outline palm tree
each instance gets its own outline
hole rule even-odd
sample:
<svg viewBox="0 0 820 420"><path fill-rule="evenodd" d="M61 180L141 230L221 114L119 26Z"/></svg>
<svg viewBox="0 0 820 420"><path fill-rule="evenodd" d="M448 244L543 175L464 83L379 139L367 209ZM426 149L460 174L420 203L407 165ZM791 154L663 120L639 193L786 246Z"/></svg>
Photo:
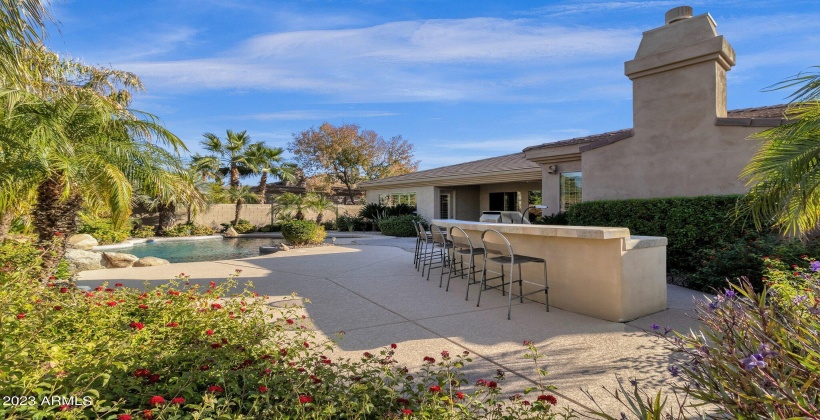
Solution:
<svg viewBox="0 0 820 420"><path fill-rule="evenodd" d="M295 180L295 175L292 164L282 163L282 157L283 149L279 148L272 148L267 146L261 142L252 144L248 149L247 157L250 164L255 171L261 173L258 190L257 190L262 204L266 203L266 193L268 177L269 174L280 180L287 181Z"/></svg>
<svg viewBox="0 0 820 420"><path fill-rule="evenodd" d="M323 219L323 212L326 210L331 210L335 208L335 203L325 195L316 193L308 195L307 200L308 207L313 210L317 211L316 222L317 224L321 224Z"/></svg>
<svg viewBox="0 0 820 420"><path fill-rule="evenodd" d="M806 234L820 226L820 73L799 74L769 88L780 89L798 86L797 90L790 95L791 101L786 112L791 122L759 133L753 136L763 140L762 146L742 172L741 177L746 178L751 188L741 209L743 213L750 214L758 228L772 224L785 234L799 236Z"/></svg>
<svg viewBox="0 0 820 420"><path fill-rule="evenodd" d="M273 211L280 214L286 212L295 211L294 219L298 220L304 220L304 212L309 206L305 196L287 192L276 197Z"/></svg>
<svg viewBox="0 0 820 420"><path fill-rule="evenodd" d="M73 62L56 62L60 69L51 71L61 77L49 83L74 86L72 89L56 90L43 97L24 93L8 112L11 118L2 119L2 150L16 150L4 155L7 164L0 171L0 191L36 191L37 200L32 213L33 223L38 232L38 242L46 251L43 266L45 275L51 273L65 252L65 242L54 239L75 232L77 215L83 206L107 207L115 227L123 226L130 214L133 188L151 187L165 197L184 192L178 176L181 172L178 155L161 148L155 141L173 148L174 152L185 148L182 141L162 127L152 115L129 109L130 91L142 89L141 81L134 74L108 69L100 69Z"/></svg>
<svg viewBox="0 0 820 420"><path fill-rule="evenodd" d="M237 188L229 188L224 191L224 198L228 201L236 203L235 216L233 223L234 226L239 222L241 209L245 203L255 203L259 201L259 197L257 193L252 192L249 186L241 186Z"/></svg>
<svg viewBox="0 0 820 420"><path fill-rule="evenodd" d="M193 161L195 166L202 172L214 174L218 173L224 176L229 176L229 187L239 187L241 177L247 176L256 171L248 155L249 149L252 144L247 131L235 132L231 130L226 130L226 137L224 141L214 134L210 133L202 134L206 138L201 143L205 149L213 154L206 156L194 156Z"/></svg>

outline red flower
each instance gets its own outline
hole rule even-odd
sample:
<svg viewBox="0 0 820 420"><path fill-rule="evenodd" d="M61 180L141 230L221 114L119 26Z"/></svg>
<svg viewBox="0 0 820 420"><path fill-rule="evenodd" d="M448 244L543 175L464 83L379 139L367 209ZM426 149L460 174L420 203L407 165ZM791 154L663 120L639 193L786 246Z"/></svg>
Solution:
<svg viewBox="0 0 820 420"><path fill-rule="evenodd" d="M60 293L67 293L68 291L69 290L65 287L62 287L59 289Z"/></svg>
<svg viewBox="0 0 820 420"><path fill-rule="evenodd" d="M490 388L497 388L498 385L497 382L493 381L488 381L486 384L487 387Z"/></svg>
<svg viewBox="0 0 820 420"><path fill-rule="evenodd" d="M122 287L125 286L121 283L115 283L115 287Z"/></svg>
<svg viewBox="0 0 820 420"><path fill-rule="evenodd" d="M114 292L114 289L110 288L106 288L105 291L108 292Z"/></svg>
<svg viewBox="0 0 820 420"><path fill-rule="evenodd" d="M52 308L56 311L58 311L62 309L62 307L63 306L57 305Z"/></svg>
<svg viewBox="0 0 820 420"><path fill-rule="evenodd" d="M218 303L212 303L211 306L212 309L217 310L222 308L222 306Z"/></svg>
<svg viewBox="0 0 820 420"><path fill-rule="evenodd" d="M429 391L433 393L437 393L441 392L441 387L437 385L434 385L429 388Z"/></svg>
<svg viewBox="0 0 820 420"><path fill-rule="evenodd" d="M144 304L141 304L137 307L140 309L148 309L148 306Z"/></svg>
<svg viewBox="0 0 820 420"><path fill-rule="evenodd" d="M212 281L209 283L210 287L211 288L215 288L216 286L216 282Z"/></svg>
<svg viewBox="0 0 820 420"><path fill-rule="evenodd" d="M185 399L182 397L176 397L171 400L171 403L175 404L180 405L185 403Z"/></svg>
<svg viewBox="0 0 820 420"><path fill-rule="evenodd" d="M117 416L117 420L132 420L132 416L129 414L121 414Z"/></svg>
<svg viewBox="0 0 820 420"><path fill-rule="evenodd" d="M147 419L152 419L153 417L153 413L150 409L147 409L143 410L143 416Z"/></svg>
<svg viewBox="0 0 820 420"><path fill-rule="evenodd" d="M214 332L212 329L209 329L205 331L206 335L211 336L215 333Z"/></svg>
<svg viewBox="0 0 820 420"><path fill-rule="evenodd" d="M223 392L224 390L221 386L215 385L213 385L208 388L208 392L212 392L216 393L219 392Z"/></svg>
<svg viewBox="0 0 820 420"><path fill-rule="evenodd" d="M449 352L445 350L444 350L441 352L441 356L446 359L450 357L449 354Z"/></svg>
<svg viewBox="0 0 820 420"><path fill-rule="evenodd" d="M58 231L54 233L54 235L60 237L58 236L63 236L63 233Z"/></svg>
<svg viewBox="0 0 820 420"><path fill-rule="evenodd" d="M537 397L537 401L545 401L552 405L558 404L557 403L557 398L552 395L541 395Z"/></svg>
<svg viewBox="0 0 820 420"><path fill-rule="evenodd" d="M258 389L258 391L263 393L268 391L268 388L265 386L260 386Z"/></svg>
<svg viewBox="0 0 820 420"><path fill-rule="evenodd" d="M153 396L149 401L149 405L155 406L163 404L166 402L163 396Z"/></svg>
<svg viewBox="0 0 820 420"><path fill-rule="evenodd" d="M159 381L160 377L158 374L154 374L149 377L149 383L155 383Z"/></svg>
<svg viewBox="0 0 820 420"><path fill-rule="evenodd" d="M99 286L94 289L98 291L103 291L104 289L104 287L103 286Z"/></svg>
<svg viewBox="0 0 820 420"><path fill-rule="evenodd" d="M435 359L431 357L427 356L426 355L423 359L424 362L430 364L431 364L435 363Z"/></svg>
<svg viewBox="0 0 820 420"><path fill-rule="evenodd" d="M118 305L116 301L108 301L110 302L106 302L106 306L107 305L111 307Z"/></svg>
<svg viewBox="0 0 820 420"><path fill-rule="evenodd" d="M299 403L302 404L306 404L311 403L313 402L313 398L310 396L304 395L300 395L299 398Z"/></svg>
<svg viewBox="0 0 820 420"><path fill-rule="evenodd" d="M410 404L410 402L408 399L399 397L401 398L397 398L397 401L398 403L406 406Z"/></svg>
<svg viewBox="0 0 820 420"><path fill-rule="evenodd" d="M206 371L210 369L208 365L202 365L200 368L201 371Z"/></svg>
<svg viewBox="0 0 820 420"><path fill-rule="evenodd" d="M143 323L134 321L129 324L132 329L141 330L144 328L144 324Z"/></svg>
<svg viewBox="0 0 820 420"><path fill-rule="evenodd" d="M179 296L180 294L180 292L178 291L170 290L169 289L168 294L175 296Z"/></svg>
<svg viewBox="0 0 820 420"><path fill-rule="evenodd" d="M136 371L135 369L134 376L137 377L147 377L151 375L151 374L150 370L146 369L137 369Z"/></svg>
<svg viewBox="0 0 820 420"><path fill-rule="evenodd" d="M402 409L401 411L403 415L412 415L413 413L413 411L409 409Z"/></svg>
<svg viewBox="0 0 820 420"><path fill-rule="evenodd" d="M26 315L25 313L21 313L17 315L17 319L24 319Z"/></svg>
<svg viewBox="0 0 820 420"><path fill-rule="evenodd" d="M461 400L465 398L465 394L463 394L463 393L459 391L455 394L458 399Z"/></svg>
<svg viewBox="0 0 820 420"><path fill-rule="evenodd" d="M521 400L521 404L527 406L531 405L532 404L528 401L527 400L523 400L522 402Z"/></svg>
<svg viewBox="0 0 820 420"><path fill-rule="evenodd" d="M393 349L396 349L397 348L397 344L393 343L389 346Z"/></svg>
<svg viewBox="0 0 820 420"><path fill-rule="evenodd" d="M211 348L216 349L220 348L223 346L219 343L212 343L210 346Z"/></svg>
<svg viewBox="0 0 820 420"><path fill-rule="evenodd" d="M303 344L305 348L309 348L310 347L308 342L303 342Z"/></svg>
<svg viewBox="0 0 820 420"><path fill-rule="evenodd" d="M294 321L292 319L288 319L285 321L289 324L294 324Z"/></svg>
<svg viewBox="0 0 820 420"><path fill-rule="evenodd" d="M170 322L166 324L166 327L178 327L179 324L176 322Z"/></svg>

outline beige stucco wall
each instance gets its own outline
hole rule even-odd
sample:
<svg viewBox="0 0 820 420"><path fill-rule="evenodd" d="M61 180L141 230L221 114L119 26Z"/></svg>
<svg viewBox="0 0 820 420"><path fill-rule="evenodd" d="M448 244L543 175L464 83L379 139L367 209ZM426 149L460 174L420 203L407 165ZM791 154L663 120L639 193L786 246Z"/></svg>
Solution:
<svg viewBox="0 0 820 420"><path fill-rule="evenodd" d="M583 171L580 159L575 161L565 162L552 165L556 166L556 170L554 174L549 173L549 165L542 165L542 204L549 207L542 212L546 215L556 214L560 211L560 173ZM584 186L586 180L582 178L582 195Z"/></svg>
<svg viewBox="0 0 820 420"><path fill-rule="evenodd" d="M417 213L429 221L433 218L434 214L435 192L435 187L429 186L420 186L416 187L402 187L382 189L368 189L366 192L366 203L379 203L379 194L398 193L402 193L415 192L417 201Z"/></svg>
<svg viewBox="0 0 820 420"><path fill-rule="evenodd" d="M455 208L454 218L461 220L478 221L481 215L480 198L480 186L476 185L474 186L464 186L454 187L453 189L455 197L454 200Z"/></svg>
<svg viewBox="0 0 820 420"><path fill-rule="evenodd" d="M217 228L222 223L227 223L233 220L235 215L235 204L212 204L209 208L193 218L195 223ZM261 226L271 223L271 217L269 213L271 206L270 204L250 204L243 206L239 218L247 220L254 225ZM355 216L361 208L361 205L337 205L339 214L348 213ZM328 210L323 213L323 220L328 221L336 219L335 210ZM317 212L310 210L304 212L305 218L309 220L316 220ZM177 223L182 223L186 220L186 216L184 212L178 212L176 218Z"/></svg>

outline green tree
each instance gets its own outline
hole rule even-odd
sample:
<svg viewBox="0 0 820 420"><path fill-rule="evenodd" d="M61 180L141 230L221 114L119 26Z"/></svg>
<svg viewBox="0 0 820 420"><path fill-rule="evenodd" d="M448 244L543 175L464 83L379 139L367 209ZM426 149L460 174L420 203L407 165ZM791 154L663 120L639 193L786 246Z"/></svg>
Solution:
<svg viewBox="0 0 820 420"><path fill-rule="evenodd" d="M333 210L335 207L335 203L329 198L325 195L317 193L312 193L307 195L306 199L307 201L307 207L317 212L316 221L317 224L321 225L323 218L323 212L327 210Z"/></svg>
<svg viewBox="0 0 820 420"><path fill-rule="evenodd" d="M272 211L277 214L281 214L293 211L295 212L294 217L297 220L304 220L304 211L308 209L310 205L305 195L303 195L286 192L276 197L274 201L275 201Z"/></svg>
<svg viewBox="0 0 820 420"><path fill-rule="evenodd" d="M747 200L741 207L742 213L751 215L758 228L773 224L785 234L798 236L804 235L820 226L820 72L799 74L769 88L773 89L798 88L789 96L791 100L786 111L790 123L755 134L752 138L763 139L761 147L741 173L741 177L747 179L750 187Z"/></svg>
<svg viewBox="0 0 820 420"><path fill-rule="evenodd" d="M258 189L259 199L261 203L265 204L268 176L270 175L280 180L286 180L290 181L295 180L294 166L283 162L282 156L283 148L271 148L260 142L250 145L247 154L248 162L254 169L254 171L261 174Z"/></svg>
<svg viewBox="0 0 820 420"><path fill-rule="evenodd" d="M294 135L294 139L289 145L289 149L295 156L297 162L308 175L325 174L329 175L345 185L351 205L355 201L353 191L358 182L417 171L418 161L413 161L413 145L398 136L387 142L372 130L360 130L358 125L348 124L337 127L325 122L317 129L313 128Z"/></svg>
<svg viewBox="0 0 820 420"><path fill-rule="evenodd" d="M229 187L239 187L241 177L246 177L256 171L248 155L252 143L247 131L235 132L231 130L226 130L226 136L224 140L212 133L204 133L205 140L201 141L203 148L212 154L205 156L194 156L193 163L202 173L218 174L229 177Z"/></svg>
<svg viewBox="0 0 820 420"><path fill-rule="evenodd" d="M224 196L225 200L230 202L235 203L235 217L232 224L236 225L239 222L241 210L244 205L248 203L255 203L259 201L259 196L251 190L249 186L240 186L235 188L233 187L224 190Z"/></svg>

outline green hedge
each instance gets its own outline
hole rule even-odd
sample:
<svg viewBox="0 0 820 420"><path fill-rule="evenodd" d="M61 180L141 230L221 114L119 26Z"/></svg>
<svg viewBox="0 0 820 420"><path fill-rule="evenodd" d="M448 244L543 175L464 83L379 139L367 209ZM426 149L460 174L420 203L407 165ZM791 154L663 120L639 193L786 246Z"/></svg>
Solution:
<svg viewBox="0 0 820 420"><path fill-rule="evenodd" d="M639 199L583 202L573 205L568 213L569 225L628 227L632 235L661 236L668 238L667 255L667 265L670 270L678 270L686 272L695 272L702 263L701 250L720 248L752 234L753 226L735 220L735 205L742 195L724 196L679 197L654 199Z"/></svg>
<svg viewBox="0 0 820 420"><path fill-rule="evenodd" d="M406 237L412 237L416 236L416 231L413 225L413 222L420 221L425 224L427 222L419 215L407 215L393 216L382 219L379 223L379 228L382 234L389 236Z"/></svg>
<svg viewBox="0 0 820 420"><path fill-rule="evenodd" d="M285 239L295 245L310 244L317 244L322 242L326 236L326 232L324 228L318 225L313 221L307 221L293 220L282 224L282 232L284 239Z"/></svg>

